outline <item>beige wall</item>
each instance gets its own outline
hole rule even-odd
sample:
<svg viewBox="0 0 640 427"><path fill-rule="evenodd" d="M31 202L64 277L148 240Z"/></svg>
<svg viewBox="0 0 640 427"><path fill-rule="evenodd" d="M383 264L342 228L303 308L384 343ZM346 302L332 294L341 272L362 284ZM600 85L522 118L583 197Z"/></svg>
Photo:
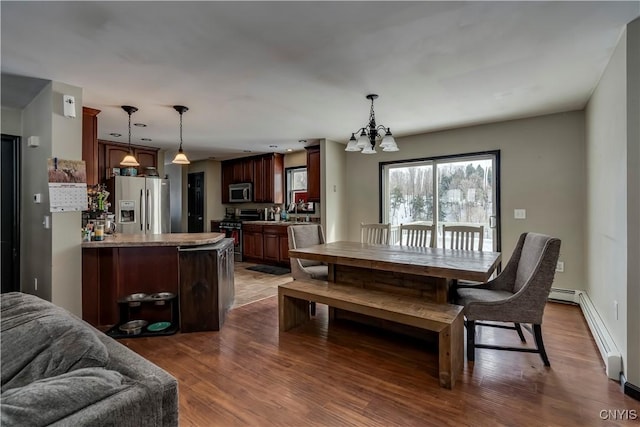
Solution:
<svg viewBox="0 0 640 427"><path fill-rule="evenodd" d="M22 127L21 224L21 290L47 299L81 317L81 238L79 230L81 222L81 212L49 213L50 202L48 189L47 158L56 157L73 160L81 160L82 146L82 113L77 111L77 118L65 118L63 114L63 94L75 96L77 106L82 105L82 89L53 81L43 89L22 112ZM27 147L26 143L28 136L40 136L40 143L39 147ZM36 192L42 194L42 203L37 204L33 203L33 196ZM50 228L45 228L43 224L45 216L50 218ZM36 290L34 278L39 282Z"/></svg>
<svg viewBox="0 0 640 427"><path fill-rule="evenodd" d="M601 79L588 104L586 111L587 123L586 138L587 184L586 261L587 292L623 357L623 370L632 383L640 386L640 262L640 200L640 180L638 175L640 134L640 19L630 24L622 35ZM615 302L619 303L617 316L614 306Z"/></svg>
<svg viewBox="0 0 640 427"><path fill-rule="evenodd" d="M22 136L22 112L19 110L8 108L2 107L1 112L1 133L14 136Z"/></svg>
<svg viewBox="0 0 640 427"><path fill-rule="evenodd" d="M579 111L450 130L396 139L401 151L393 153L380 153L370 156L354 153L343 152L346 157L346 172L345 177L347 202L343 210L348 222L348 232L343 238L354 241L359 240L359 222L379 222L379 162L458 154L500 149L501 153L502 243L502 251L508 259L520 234L526 231L535 231L559 237L562 241L560 259L565 262L565 272L557 274L554 286L559 288L582 289L584 285L583 265L584 167L584 113ZM527 209L527 220L513 220L513 211L516 207ZM327 173L334 173L328 166Z"/></svg>
<svg viewBox="0 0 640 427"><path fill-rule="evenodd" d="M321 142L321 201L322 199L321 210L322 224L325 231L325 238L327 242L337 241L347 234L347 219L344 213L344 207L347 206L346 165L346 161L347 157L344 151L345 145L332 141L325 140Z"/></svg>

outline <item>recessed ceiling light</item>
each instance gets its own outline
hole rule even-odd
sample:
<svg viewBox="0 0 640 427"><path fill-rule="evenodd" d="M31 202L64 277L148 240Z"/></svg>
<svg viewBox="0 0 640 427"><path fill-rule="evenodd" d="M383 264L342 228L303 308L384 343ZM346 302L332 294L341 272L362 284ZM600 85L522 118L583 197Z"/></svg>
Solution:
<svg viewBox="0 0 640 427"><path fill-rule="evenodd" d="M249 150L243 150L244 153L250 153L253 151Z"/></svg>
<svg viewBox="0 0 640 427"><path fill-rule="evenodd" d="M291 152L294 150L291 148L287 148L286 152L287 150L287 152Z"/></svg>
<svg viewBox="0 0 640 427"><path fill-rule="evenodd" d="M278 148L278 146L276 145L271 144L273 145L269 145L269 148Z"/></svg>
<svg viewBox="0 0 640 427"><path fill-rule="evenodd" d="M143 123L134 123L134 126L141 127L147 127L147 125Z"/></svg>
<svg viewBox="0 0 640 427"><path fill-rule="evenodd" d="M142 141L152 141L152 139L150 138L141 138Z"/></svg>
<svg viewBox="0 0 640 427"><path fill-rule="evenodd" d="M108 135L115 137L120 137L123 136L119 133L111 133Z"/></svg>
<svg viewBox="0 0 640 427"><path fill-rule="evenodd" d="M301 139L297 142L301 143L305 143L308 141L305 139Z"/></svg>

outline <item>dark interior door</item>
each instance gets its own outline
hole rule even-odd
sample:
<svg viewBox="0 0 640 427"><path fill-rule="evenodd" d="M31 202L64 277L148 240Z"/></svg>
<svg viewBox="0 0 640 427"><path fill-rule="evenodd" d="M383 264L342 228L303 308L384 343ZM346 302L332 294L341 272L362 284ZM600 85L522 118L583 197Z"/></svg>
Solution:
<svg viewBox="0 0 640 427"><path fill-rule="evenodd" d="M1 275L1 293L20 290L19 229L20 229L19 216L20 199L19 195L20 175L20 137L2 134L0 156L0 163L3 177L0 181L1 193L1 223L0 227L1 255L0 269Z"/></svg>
<svg viewBox="0 0 640 427"><path fill-rule="evenodd" d="M188 173L188 232L191 233L204 232L204 172L200 172L196 173Z"/></svg>

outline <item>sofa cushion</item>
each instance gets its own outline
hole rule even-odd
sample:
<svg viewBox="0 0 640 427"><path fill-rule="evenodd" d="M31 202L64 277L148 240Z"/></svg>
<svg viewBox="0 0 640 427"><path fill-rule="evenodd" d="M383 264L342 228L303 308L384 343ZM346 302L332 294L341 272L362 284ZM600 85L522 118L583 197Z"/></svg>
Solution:
<svg viewBox="0 0 640 427"><path fill-rule="evenodd" d="M9 293L3 295L1 300L0 315L2 319L0 326L1 340L0 344L2 351L0 355L1 371L1 391L24 386L35 381L60 375L76 369L91 367L105 367L109 359L106 347L98 338L90 326L65 310L35 296L21 293Z"/></svg>
<svg viewBox="0 0 640 427"><path fill-rule="evenodd" d="M125 378L118 372L101 368L81 368L65 374L36 381L24 386L10 389L1 394L0 413L1 426L41 426L48 425L112 395L130 386Z"/></svg>

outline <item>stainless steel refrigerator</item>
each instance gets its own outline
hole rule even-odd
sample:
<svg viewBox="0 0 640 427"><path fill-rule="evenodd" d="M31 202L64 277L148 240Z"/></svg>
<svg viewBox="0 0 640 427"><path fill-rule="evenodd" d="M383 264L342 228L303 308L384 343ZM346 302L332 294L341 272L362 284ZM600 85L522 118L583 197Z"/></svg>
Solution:
<svg viewBox="0 0 640 427"><path fill-rule="evenodd" d="M169 193L170 186L168 179L127 176L114 176L107 181L107 189L110 193L111 210L116 215L116 232L127 234L151 234L170 233L171 229Z"/></svg>

